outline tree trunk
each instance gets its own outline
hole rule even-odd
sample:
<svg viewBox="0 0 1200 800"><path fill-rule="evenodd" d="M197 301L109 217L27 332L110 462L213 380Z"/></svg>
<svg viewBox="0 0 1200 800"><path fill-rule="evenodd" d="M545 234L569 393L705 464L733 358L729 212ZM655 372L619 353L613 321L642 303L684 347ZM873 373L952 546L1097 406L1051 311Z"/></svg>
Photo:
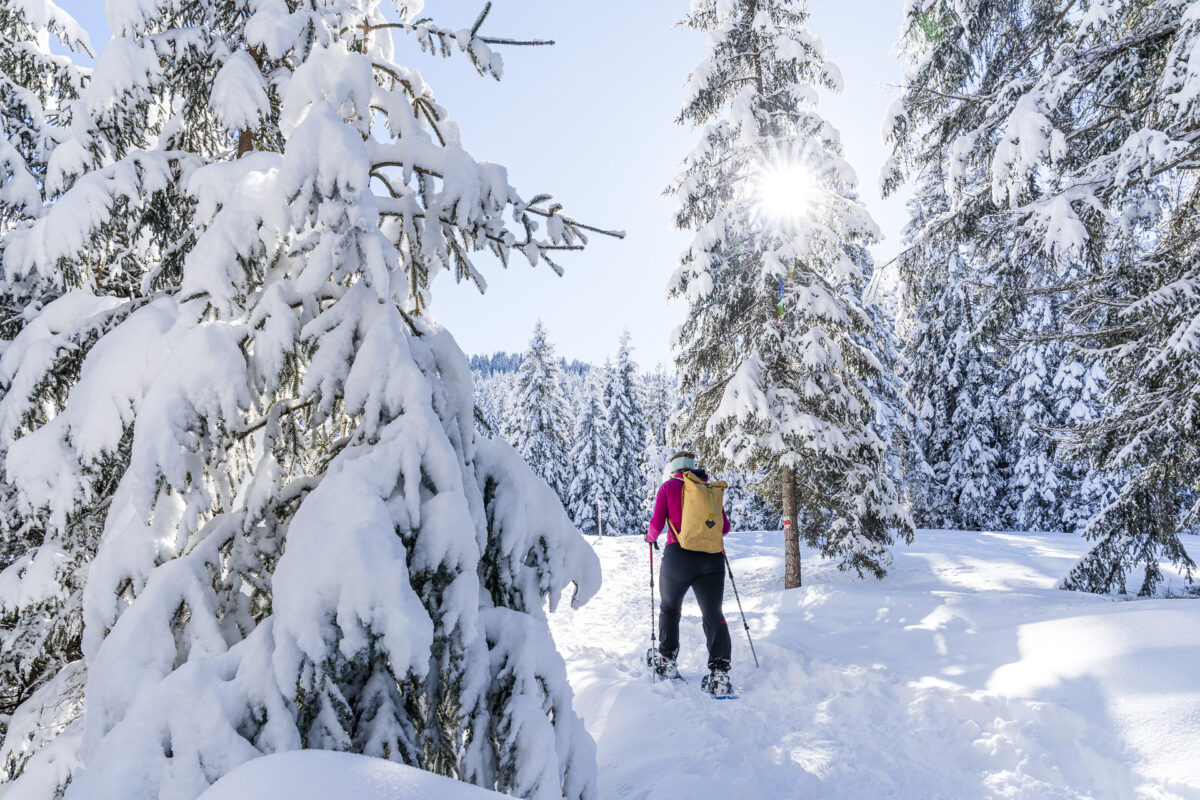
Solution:
<svg viewBox="0 0 1200 800"><path fill-rule="evenodd" d="M785 564L784 589L801 587L801 558L799 546L799 536L797 522L796 489L794 469L788 467L780 467L782 490L782 496L785 545Z"/></svg>
<svg viewBox="0 0 1200 800"><path fill-rule="evenodd" d="M255 141L254 131L248 128L239 132L236 155L239 159L254 149ZM250 48L249 53L257 66L261 70L264 64L263 55L258 48ZM366 24L364 21L364 28Z"/></svg>
<svg viewBox="0 0 1200 800"><path fill-rule="evenodd" d="M253 150L254 146L254 134L252 130L247 129L241 131L238 138L236 158L240 158Z"/></svg>

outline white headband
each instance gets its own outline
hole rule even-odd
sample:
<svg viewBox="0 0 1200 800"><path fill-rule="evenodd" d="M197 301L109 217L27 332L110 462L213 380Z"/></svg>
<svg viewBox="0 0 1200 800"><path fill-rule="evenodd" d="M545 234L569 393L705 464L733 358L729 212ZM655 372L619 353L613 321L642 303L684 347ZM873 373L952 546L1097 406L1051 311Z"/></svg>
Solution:
<svg viewBox="0 0 1200 800"><path fill-rule="evenodd" d="M674 472L686 469L696 469L696 463L694 458L682 456L672 460L669 465L669 471Z"/></svg>

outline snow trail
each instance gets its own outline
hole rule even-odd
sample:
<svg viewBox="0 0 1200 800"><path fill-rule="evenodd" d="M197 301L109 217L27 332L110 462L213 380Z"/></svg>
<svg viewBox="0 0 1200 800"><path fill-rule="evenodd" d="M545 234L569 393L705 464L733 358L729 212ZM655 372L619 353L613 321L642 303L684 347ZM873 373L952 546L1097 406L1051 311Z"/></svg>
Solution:
<svg viewBox="0 0 1200 800"><path fill-rule="evenodd" d="M762 668L756 671L727 580L725 611L734 641L733 679L741 700L715 703L698 690L706 659L698 609L689 592L681 626L680 669L689 683L652 683L642 659L651 639L648 549L640 537L606 538L596 547L604 568L604 587L588 606L551 615L552 630L567 662L577 708L598 745L601 798L681 799L810 797L1035 798L1200 798L1200 680L1192 669L1200 652L1200 604L1179 600L1122 601L1054 590L1054 582L1084 549L1082 541L1065 535L923 531L912 548L901 549L885 582L856 582L806 550L804 588L782 592L782 539L779 533L733 533L727 546Z"/></svg>

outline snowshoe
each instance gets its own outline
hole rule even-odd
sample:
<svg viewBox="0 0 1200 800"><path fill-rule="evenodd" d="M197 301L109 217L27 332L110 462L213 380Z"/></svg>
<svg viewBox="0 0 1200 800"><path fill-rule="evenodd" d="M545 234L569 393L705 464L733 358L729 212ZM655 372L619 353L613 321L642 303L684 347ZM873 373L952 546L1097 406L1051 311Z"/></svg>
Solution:
<svg viewBox="0 0 1200 800"><path fill-rule="evenodd" d="M709 694L715 699L732 699L736 698L727 670L714 668L709 675L703 677L700 685L702 690Z"/></svg>
<svg viewBox="0 0 1200 800"><path fill-rule="evenodd" d="M666 680L683 680L678 671L675 659L664 656L655 648L651 648L647 650L646 659L646 664L660 677Z"/></svg>

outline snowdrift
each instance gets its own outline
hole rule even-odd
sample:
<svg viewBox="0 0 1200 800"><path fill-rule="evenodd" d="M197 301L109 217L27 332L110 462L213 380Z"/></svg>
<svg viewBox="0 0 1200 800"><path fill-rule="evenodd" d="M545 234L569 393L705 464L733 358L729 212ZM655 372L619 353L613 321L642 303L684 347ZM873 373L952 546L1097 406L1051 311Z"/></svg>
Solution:
<svg viewBox="0 0 1200 800"><path fill-rule="evenodd" d="M272 755L252 760L226 775L200 796L200 800L331 800L338 798L361 800L498 800L509 796L486 790L416 768L366 756L330 751L300 751Z"/></svg>

